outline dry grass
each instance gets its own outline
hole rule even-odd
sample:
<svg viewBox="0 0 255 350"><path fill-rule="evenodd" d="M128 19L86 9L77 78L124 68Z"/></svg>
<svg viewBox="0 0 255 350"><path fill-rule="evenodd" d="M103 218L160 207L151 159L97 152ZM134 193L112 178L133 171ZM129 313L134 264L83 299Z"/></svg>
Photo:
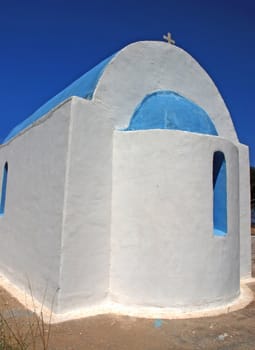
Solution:
<svg viewBox="0 0 255 350"><path fill-rule="evenodd" d="M49 321L46 323L43 316L43 308L47 290L45 292L42 304L39 311L40 317L35 313L36 309L32 290L30 285L30 293L33 306L33 312L26 309L15 310L10 306L8 308L8 303L4 299L1 304L7 306L2 310L0 310L0 350L45 350L49 349L49 343L51 331L51 319L55 296L52 301L51 310Z"/></svg>

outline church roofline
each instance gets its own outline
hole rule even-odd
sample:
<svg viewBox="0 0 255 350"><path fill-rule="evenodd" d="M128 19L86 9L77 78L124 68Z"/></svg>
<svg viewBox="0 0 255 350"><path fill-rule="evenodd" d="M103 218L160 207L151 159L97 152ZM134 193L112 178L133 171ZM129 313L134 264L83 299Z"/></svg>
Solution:
<svg viewBox="0 0 255 350"><path fill-rule="evenodd" d="M5 144L34 123L66 100L73 96L81 97L90 100L94 97L93 96L94 92L100 78L106 67L115 55L111 55L111 56L105 59L72 83L59 93L44 104L31 115L20 123L15 126L3 140L2 144Z"/></svg>
<svg viewBox="0 0 255 350"><path fill-rule="evenodd" d="M208 74L192 56L180 47L159 41L139 41L127 45L113 55L107 58L75 81L54 97L44 104L30 116L14 127L1 143L4 145L66 100L72 97L79 97L88 100L99 100L107 106L112 106L114 110L113 123L116 128L124 128L128 126L135 107L141 102L146 95L162 90L170 90L185 97L200 106L210 117L220 135L235 142L239 142L228 110L216 86Z"/></svg>

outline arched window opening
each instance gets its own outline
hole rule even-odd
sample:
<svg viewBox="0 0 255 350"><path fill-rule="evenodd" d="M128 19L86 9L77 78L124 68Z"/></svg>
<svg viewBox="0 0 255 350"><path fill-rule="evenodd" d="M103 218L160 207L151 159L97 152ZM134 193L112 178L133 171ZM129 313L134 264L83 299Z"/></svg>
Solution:
<svg viewBox="0 0 255 350"><path fill-rule="evenodd" d="M5 206L6 196L7 187L8 169L8 163L6 162L4 166L3 172L2 185L1 197L0 208L0 215L3 215L5 210Z"/></svg>
<svg viewBox="0 0 255 350"><path fill-rule="evenodd" d="M226 168L226 164L225 157L223 153L219 151L214 153L213 162L213 215L214 235L219 236L225 236L227 233L227 183Z"/></svg>

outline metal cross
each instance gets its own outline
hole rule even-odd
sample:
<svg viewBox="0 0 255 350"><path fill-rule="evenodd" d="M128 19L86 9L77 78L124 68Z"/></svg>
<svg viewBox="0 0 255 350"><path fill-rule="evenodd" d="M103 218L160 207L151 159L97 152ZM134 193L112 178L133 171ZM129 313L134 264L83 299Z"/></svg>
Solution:
<svg viewBox="0 0 255 350"><path fill-rule="evenodd" d="M174 46L175 42L172 38L171 35L172 34L168 32L167 35L163 35L163 39L167 41L169 44L173 44Z"/></svg>

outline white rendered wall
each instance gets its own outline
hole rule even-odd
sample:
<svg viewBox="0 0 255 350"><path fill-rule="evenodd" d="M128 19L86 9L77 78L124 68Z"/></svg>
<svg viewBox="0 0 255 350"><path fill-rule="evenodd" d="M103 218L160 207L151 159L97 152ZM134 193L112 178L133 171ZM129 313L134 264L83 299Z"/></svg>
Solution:
<svg viewBox="0 0 255 350"><path fill-rule="evenodd" d="M114 138L111 256L110 289L112 300L122 303L166 307L191 307L210 304L219 304L234 299L239 293L239 219L238 162L238 149L231 143L221 138L168 130L149 130L132 132L114 132ZM228 220L228 232L225 237L213 236L212 162L214 152L219 150L225 154L227 170Z"/></svg>
<svg viewBox="0 0 255 350"><path fill-rule="evenodd" d="M0 238L1 244L0 273L6 276L10 281L30 294L29 283L31 283L32 291L35 298L42 302L47 289L45 305L50 306L59 284L59 277L61 250L61 240L66 161L70 114L70 102L68 102L49 114L44 120L40 120L37 125L27 130L6 145L0 147L0 164L2 170L6 160L8 164L8 176L5 213L0 219Z"/></svg>
<svg viewBox="0 0 255 350"><path fill-rule="evenodd" d="M231 141L240 149L239 157L240 159L240 194L241 198L240 207L241 263L241 278L249 276L251 272L250 235L250 218L249 214L250 210L249 199L249 161L247 155L246 146L239 143L229 112L216 86L204 69L186 52L180 48L174 45L169 45L163 42L147 41L130 44L124 48L117 54L106 68L97 86L94 97L95 102L105 105L106 110L111 106L111 118L116 129L122 129L127 127L134 112L136 107L141 103L145 96L159 90L169 90L178 93L194 102L205 110L211 118L218 132L219 136Z"/></svg>
<svg viewBox="0 0 255 350"><path fill-rule="evenodd" d="M9 167L6 207L6 213L0 220L0 234L2 253L0 260L0 273L4 274L14 283L21 287L27 286L27 279L31 280L35 297L40 301L47 287L47 305L51 303L55 291L59 287L54 312L63 313L95 304L110 296L119 303L161 306L190 306L221 303L233 299L239 292L239 212L241 239L241 276L248 276L250 272L249 221L248 157L247 148L239 143L228 111L215 85L197 62L180 48L158 42L143 42L130 45L117 54L108 66L101 77L92 100L73 98L60 106L22 134L0 148L0 165L8 161ZM195 102L211 116L220 136L215 137L168 130L152 130L136 132L118 132L113 129L127 127L135 109L145 96L158 90L171 90ZM222 150L226 156L228 183L228 235L224 237L214 237L212 231L212 152ZM240 194L238 182L240 172Z"/></svg>
<svg viewBox="0 0 255 350"><path fill-rule="evenodd" d="M250 224L251 220L250 205L250 190L249 167L249 151L247 146L239 144L239 178L240 188L239 186L240 194L240 274L241 278L247 278L251 277L251 241Z"/></svg>
<svg viewBox="0 0 255 350"><path fill-rule="evenodd" d="M66 186L66 193L61 270L61 288L59 294L59 312L66 312L86 306L90 306L104 299L108 295L109 281L110 244L111 201L112 183L112 127L108 112L104 107L79 98L72 98L71 122L68 161L68 172Z"/></svg>

